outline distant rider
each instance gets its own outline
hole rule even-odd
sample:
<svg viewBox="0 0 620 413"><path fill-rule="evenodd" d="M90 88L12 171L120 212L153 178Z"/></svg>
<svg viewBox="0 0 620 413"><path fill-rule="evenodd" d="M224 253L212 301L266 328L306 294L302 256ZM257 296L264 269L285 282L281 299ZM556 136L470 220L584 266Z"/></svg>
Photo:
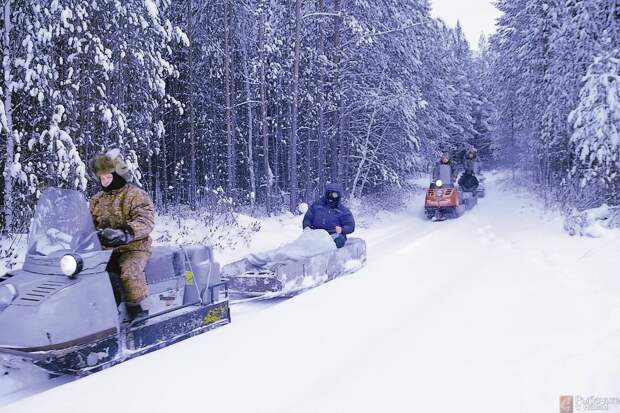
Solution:
<svg viewBox="0 0 620 413"><path fill-rule="evenodd" d="M347 235L353 233L355 228L355 223L351 211L342 204L343 188L337 184L327 184L325 189L324 196L314 203L305 214L303 221L303 228L320 229L326 230L332 237L338 248L342 248L345 244L347 239Z"/></svg>
<svg viewBox="0 0 620 413"><path fill-rule="evenodd" d="M109 268L116 273L120 272L120 280L125 296L128 313L132 319L148 316L148 309L144 301L147 296L147 284L144 270L151 252L151 239L149 235L153 231L155 211L152 201L146 192L131 183L131 173L117 148L98 155L90 162L91 172L97 177L102 189L90 200L90 209L102 246L113 250Z"/></svg>
<svg viewBox="0 0 620 413"><path fill-rule="evenodd" d="M480 166L477 157L477 153L476 149L472 147L466 150L465 155L463 161L463 166L465 171L471 171L475 175L479 174L479 170Z"/></svg>
<svg viewBox="0 0 620 413"><path fill-rule="evenodd" d="M479 185L479 181L474 174L473 170L469 169L466 169L459 178L458 183L462 190L466 192L474 192L478 189Z"/></svg>

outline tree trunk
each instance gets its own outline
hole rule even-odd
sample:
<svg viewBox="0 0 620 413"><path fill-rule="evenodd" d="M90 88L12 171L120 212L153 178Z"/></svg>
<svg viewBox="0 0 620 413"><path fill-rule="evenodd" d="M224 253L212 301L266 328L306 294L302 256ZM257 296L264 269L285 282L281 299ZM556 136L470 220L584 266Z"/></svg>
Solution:
<svg viewBox="0 0 620 413"><path fill-rule="evenodd" d="M255 171L253 149L253 113L251 100L252 100L250 81L250 76L248 66L248 60L247 49L245 42L248 36L244 36L241 42L242 46L243 68L245 80L245 85L248 125L247 155L248 163L248 168L250 184L250 204L253 208L256 198L256 186Z"/></svg>
<svg viewBox="0 0 620 413"><path fill-rule="evenodd" d="M274 188L276 191L275 196L278 196L277 192L281 185L281 175L280 170L281 164L280 159L282 136L282 132L280 122L276 122L275 129L274 143L275 148L274 149Z"/></svg>
<svg viewBox="0 0 620 413"><path fill-rule="evenodd" d="M298 190L297 152L298 128L298 94L300 47L300 16L301 0L296 0L295 7L295 41L294 58L293 79L292 83L293 89L292 91L293 99L291 111L291 140L289 144L289 160L290 180L289 184L290 188L290 198L289 207L290 211L295 211L299 199Z"/></svg>
<svg viewBox="0 0 620 413"><path fill-rule="evenodd" d="M261 11L260 24L259 44L260 70L261 120L261 130L263 149L263 168L265 187L265 203L268 215L272 211L271 201L271 196L274 177L269 162L269 152L267 108L266 83L266 58L264 49L265 41L265 24L266 26L265 16L267 10Z"/></svg>
<svg viewBox="0 0 620 413"><path fill-rule="evenodd" d="M304 189L303 200L308 201L311 197L312 190L315 182L314 165L313 149L312 134L310 130L308 130L305 135L305 148L304 171Z"/></svg>
<svg viewBox="0 0 620 413"><path fill-rule="evenodd" d="M326 166L326 153L324 133L324 106L325 102L324 95L325 90L324 85L325 80L324 77L323 67L321 67L320 72L318 90L318 122L317 139L318 149L317 168L319 192L324 191L326 180L325 170ZM325 54L325 37L324 30L320 27L319 46L319 55ZM318 0L318 13L324 13L324 0Z"/></svg>
<svg viewBox="0 0 620 413"><path fill-rule="evenodd" d="M342 170L341 150L342 148L342 93L340 60L340 40L341 18L336 18L334 21L334 39L333 43L335 72L334 87L336 91L337 106L335 116L335 124L336 128L335 139L335 145L332 145L332 179L337 182L341 180ZM341 0L334 0L334 13L340 13L341 5Z"/></svg>
<svg viewBox="0 0 620 413"><path fill-rule="evenodd" d="M12 28L11 24L11 0L5 0L4 7L4 31L3 35L4 39L3 62L4 98L4 115L6 122L6 131L7 135L5 161L4 176L4 230L7 234L11 229L13 224L13 182L12 173L14 158L14 146L12 109L12 95L13 91L11 67L12 62L10 36Z"/></svg>
<svg viewBox="0 0 620 413"><path fill-rule="evenodd" d="M236 157L232 107L232 100L231 96L233 92L233 87L231 79L231 66L230 35L230 9L229 0L225 0L224 6L225 51L225 79L226 119L227 141L227 184L229 195L235 197L234 193L236 189Z"/></svg>
<svg viewBox="0 0 620 413"><path fill-rule="evenodd" d="M196 206L197 185L196 162L195 124L194 95L193 72L193 47L192 24L192 0L187 0L187 35L189 40L188 57L188 72L189 116L189 130L190 152L190 170L188 194L189 205L193 210Z"/></svg>
<svg viewBox="0 0 620 413"><path fill-rule="evenodd" d="M354 197L358 195L356 192L359 181L362 175L363 168L367 160L368 153L369 149L370 139L373 124L376 113L376 108L371 115L367 129L364 144L362 151L361 158L358 165L351 189L351 193ZM361 190L359 195L360 197L361 195Z"/></svg>
<svg viewBox="0 0 620 413"><path fill-rule="evenodd" d="M168 169L168 162L166 140L164 135L161 140L160 156L158 156L159 172L159 178L161 183L162 197L162 206L166 212L168 208L168 202L167 195L169 190L168 177L167 173Z"/></svg>

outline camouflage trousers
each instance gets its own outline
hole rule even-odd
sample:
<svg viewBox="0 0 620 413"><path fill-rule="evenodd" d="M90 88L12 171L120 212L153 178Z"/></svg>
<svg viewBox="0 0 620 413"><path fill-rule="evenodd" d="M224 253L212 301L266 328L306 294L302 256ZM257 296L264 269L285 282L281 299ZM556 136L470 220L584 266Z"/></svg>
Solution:
<svg viewBox="0 0 620 413"><path fill-rule="evenodd" d="M120 253L113 252L108 269L111 273L120 274L120 283L125 296L126 302L130 304L139 304L147 295L147 287L146 276L144 270L148 260L150 253L142 251L128 251ZM115 287L115 281L113 277L112 283ZM117 295L117 298L117 303L121 301Z"/></svg>

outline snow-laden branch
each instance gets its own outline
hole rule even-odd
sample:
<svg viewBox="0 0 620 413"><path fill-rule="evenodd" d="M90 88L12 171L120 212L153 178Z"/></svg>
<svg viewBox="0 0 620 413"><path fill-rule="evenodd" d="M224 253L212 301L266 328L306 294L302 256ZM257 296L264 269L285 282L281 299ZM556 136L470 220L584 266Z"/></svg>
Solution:
<svg viewBox="0 0 620 413"><path fill-rule="evenodd" d="M302 15L302 20L313 17L328 17L341 18L343 14L339 13L321 12L315 12L313 13L309 13L303 16Z"/></svg>
<svg viewBox="0 0 620 413"><path fill-rule="evenodd" d="M386 35L405 31L424 24L425 23L417 23L406 26L394 29L392 29L380 32L372 33L367 34L366 37L373 38ZM343 48L353 43L357 42L361 39L354 39L356 40L351 40L347 42L342 45Z"/></svg>

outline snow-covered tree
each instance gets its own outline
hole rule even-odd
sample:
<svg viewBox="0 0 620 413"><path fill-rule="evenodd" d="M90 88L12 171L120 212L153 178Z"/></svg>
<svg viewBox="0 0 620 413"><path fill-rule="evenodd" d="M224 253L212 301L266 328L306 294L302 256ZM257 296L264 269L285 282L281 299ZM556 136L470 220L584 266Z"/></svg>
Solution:
<svg viewBox="0 0 620 413"><path fill-rule="evenodd" d="M588 69L580 95L577 108L570 114L569 119L573 129L571 140L574 149L575 163L572 173L579 177L581 186L590 184L603 186L602 188L612 192L608 195L617 203L620 199L620 49L615 49L596 57Z"/></svg>
<svg viewBox="0 0 620 413"><path fill-rule="evenodd" d="M490 129L487 102L476 64L460 27L453 29L430 17L430 0L385 0L379 6L366 0L317 0L293 2L289 0L216 0L205 2L193 0L77 0L6 0L2 22L3 73L0 135L8 152L3 160L5 199L4 211L27 211L44 185L57 185L83 189L88 187L87 162L98 150L118 146L128 159L137 181L152 193L159 209L188 203L193 209L224 198L236 204L265 205L268 211L318 197L327 181L341 181L356 197L387 185L401 185L408 174L425 170L440 151L461 146L465 141L479 146Z"/></svg>
<svg viewBox="0 0 620 413"><path fill-rule="evenodd" d="M617 0L549 0L541 1L519 0L500 0L497 7L505 14L499 19L498 32L491 38L491 76L497 79L497 86L490 86L492 99L498 108L496 139L510 163L531 174L532 182L546 188L545 194L553 193L557 197L576 187L574 179L579 176L582 183L600 179L611 179L613 154L611 129L605 128L603 96L604 80L609 79L602 74L603 66L611 64L617 53L620 16Z"/></svg>

